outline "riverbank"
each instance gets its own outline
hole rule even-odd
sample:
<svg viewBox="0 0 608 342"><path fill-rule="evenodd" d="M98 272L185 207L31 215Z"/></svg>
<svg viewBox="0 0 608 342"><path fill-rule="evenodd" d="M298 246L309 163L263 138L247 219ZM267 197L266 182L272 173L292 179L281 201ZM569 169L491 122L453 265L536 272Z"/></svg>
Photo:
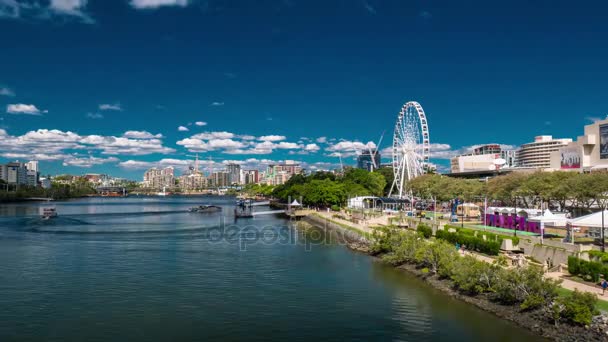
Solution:
<svg viewBox="0 0 608 342"><path fill-rule="evenodd" d="M429 274L428 269L420 268L412 264L403 264L396 268L421 279L434 288L452 297L473 305L485 311L512 322L535 333L542 337L557 341L606 341L608 337L606 333L606 316L598 316L590 327L586 327L562 323L558 327L548 320L547 314L540 309L525 311L516 306L503 305L493 301L487 293L483 293L473 296L465 294L456 289L453 282L448 279L442 279L437 275ZM370 251L371 243L371 230L343 223L315 213L305 218L306 222L324 230L338 232L340 241L351 249L371 255Z"/></svg>

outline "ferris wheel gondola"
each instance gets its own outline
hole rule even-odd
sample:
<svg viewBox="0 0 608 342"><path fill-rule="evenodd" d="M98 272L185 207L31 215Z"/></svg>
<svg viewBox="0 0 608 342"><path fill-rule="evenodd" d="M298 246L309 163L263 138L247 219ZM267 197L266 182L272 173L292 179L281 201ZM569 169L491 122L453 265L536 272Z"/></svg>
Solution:
<svg viewBox="0 0 608 342"><path fill-rule="evenodd" d="M394 176L394 180L390 191L389 196L394 194L400 198L407 198L406 183L410 180L423 174L427 171L430 157L430 145L429 128L426 115L422 107L418 102L410 101L405 104L400 111L396 122L393 139L392 158L392 164Z"/></svg>

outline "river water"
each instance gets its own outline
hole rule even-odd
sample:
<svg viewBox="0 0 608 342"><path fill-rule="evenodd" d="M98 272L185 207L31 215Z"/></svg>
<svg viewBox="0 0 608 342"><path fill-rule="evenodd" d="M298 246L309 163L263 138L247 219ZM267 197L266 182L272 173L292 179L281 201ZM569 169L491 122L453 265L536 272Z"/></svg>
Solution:
<svg viewBox="0 0 608 342"><path fill-rule="evenodd" d="M443 295L410 275L381 264L368 256L356 253L337 243L321 243L318 234L297 230L277 215L264 215L235 222L232 213L233 199L213 197L185 198L168 197L164 198L95 198L53 203L60 217L45 222L39 218L39 209L47 204L25 203L0 205L0 340L62 341L87 340L99 341L240 340L279 341L535 341L541 340L524 330L473 307ZM223 213L207 214L186 213L187 208L204 203L222 205Z"/></svg>

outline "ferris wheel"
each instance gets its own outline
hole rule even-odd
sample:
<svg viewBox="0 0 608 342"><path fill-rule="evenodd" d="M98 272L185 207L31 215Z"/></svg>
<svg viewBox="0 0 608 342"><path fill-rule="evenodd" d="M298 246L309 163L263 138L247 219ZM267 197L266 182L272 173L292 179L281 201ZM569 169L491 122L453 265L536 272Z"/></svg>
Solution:
<svg viewBox="0 0 608 342"><path fill-rule="evenodd" d="M429 127L426 116L422 107L418 102L410 101L403 106L398 116L394 130L392 156L393 160L392 164L394 176L394 180L389 195L395 194L400 198L406 197L406 193L405 186L406 182L425 173L428 167L430 152Z"/></svg>

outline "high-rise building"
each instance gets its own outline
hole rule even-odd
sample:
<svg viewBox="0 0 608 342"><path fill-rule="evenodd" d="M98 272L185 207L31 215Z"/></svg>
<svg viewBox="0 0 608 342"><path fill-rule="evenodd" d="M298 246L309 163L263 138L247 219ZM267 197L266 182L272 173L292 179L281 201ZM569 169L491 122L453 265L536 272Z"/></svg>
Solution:
<svg viewBox="0 0 608 342"><path fill-rule="evenodd" d="M143 186L149 188L157 189L161 189L165 187L174 187L175 183L174 167L167 167L163 169L153 168L148 170L144 173L143 182Z"/></svg>
<svg viewBox="0 0 608 342"><path fill-rule="evenodd" d="M257 170L244 170L243 169L242 174L243 175L241 184L254 184L258 183L260 178L259 179L260 172Z"/></svg>
<svg viewBox="0 0 608 342"><path fill-rule="evenodd" d="M226 165L226 172L228 172L229 176L228 182L230 185L235 184L240 184L241 182L240 176L241 174L241 166L238 164L231 163Z"/></svg>
<svg viewBox="0 0 608 342"><path fill-rule="evenodd" d="M551 164L551 156L552 152L556 151L572 142L572 139L554 139L551 135L536 136L534 142L523 144L518 151L517 162L517 166L524 168L534 168L541 169L550 168Z"/></svg>
<svg viewBox="0 0 608 342"><path fill-rule="evenodd" d="M231 185L229 181L230 179L230 173L226 171L217 171L212 173L208 180L208 182L209 186L214 187L225 187Z"/></svg>
<svg viewBox="0 0 608 342"><path fill-rule="evenodd" d="M366 170L370 172L380 167L381 158L381 154L378 150L374 148L375 149L364 150L357 158L357 168Z"/></svg>
<svg viewBox="0 0 608 342"><path fill-rule="evenodd" d="M179 187L184 190L199 190L207 187L207 179L202 172L192 172L183 175L179 177Z"/></svg>
<svg viewBox="0 0 608 342"><path fill-rule="evenodd" d="M294 161L287 160L283 163L279 164L272 164L268 165L265 176L264 183L274 185L278 185L283 184L293 176L293 175L302 173L302 169L300 165Z"/></svg>
<svg viewBox="0 0 608 342"><path fill-rule="evenodd" d="M27 185L27 169L24 163L18 162L11 162L6 164L6 171L2 173L5 174L5 181L9 184Z"/></svg>
<svg viewBox="0 0 608 342"><path fill-rule="evenodd" d="M25 164L26 169L27 169L26 173L27 185L32 186L34 187L38 185L39 181L39 168L38 161L30 161Z"/></svg>

